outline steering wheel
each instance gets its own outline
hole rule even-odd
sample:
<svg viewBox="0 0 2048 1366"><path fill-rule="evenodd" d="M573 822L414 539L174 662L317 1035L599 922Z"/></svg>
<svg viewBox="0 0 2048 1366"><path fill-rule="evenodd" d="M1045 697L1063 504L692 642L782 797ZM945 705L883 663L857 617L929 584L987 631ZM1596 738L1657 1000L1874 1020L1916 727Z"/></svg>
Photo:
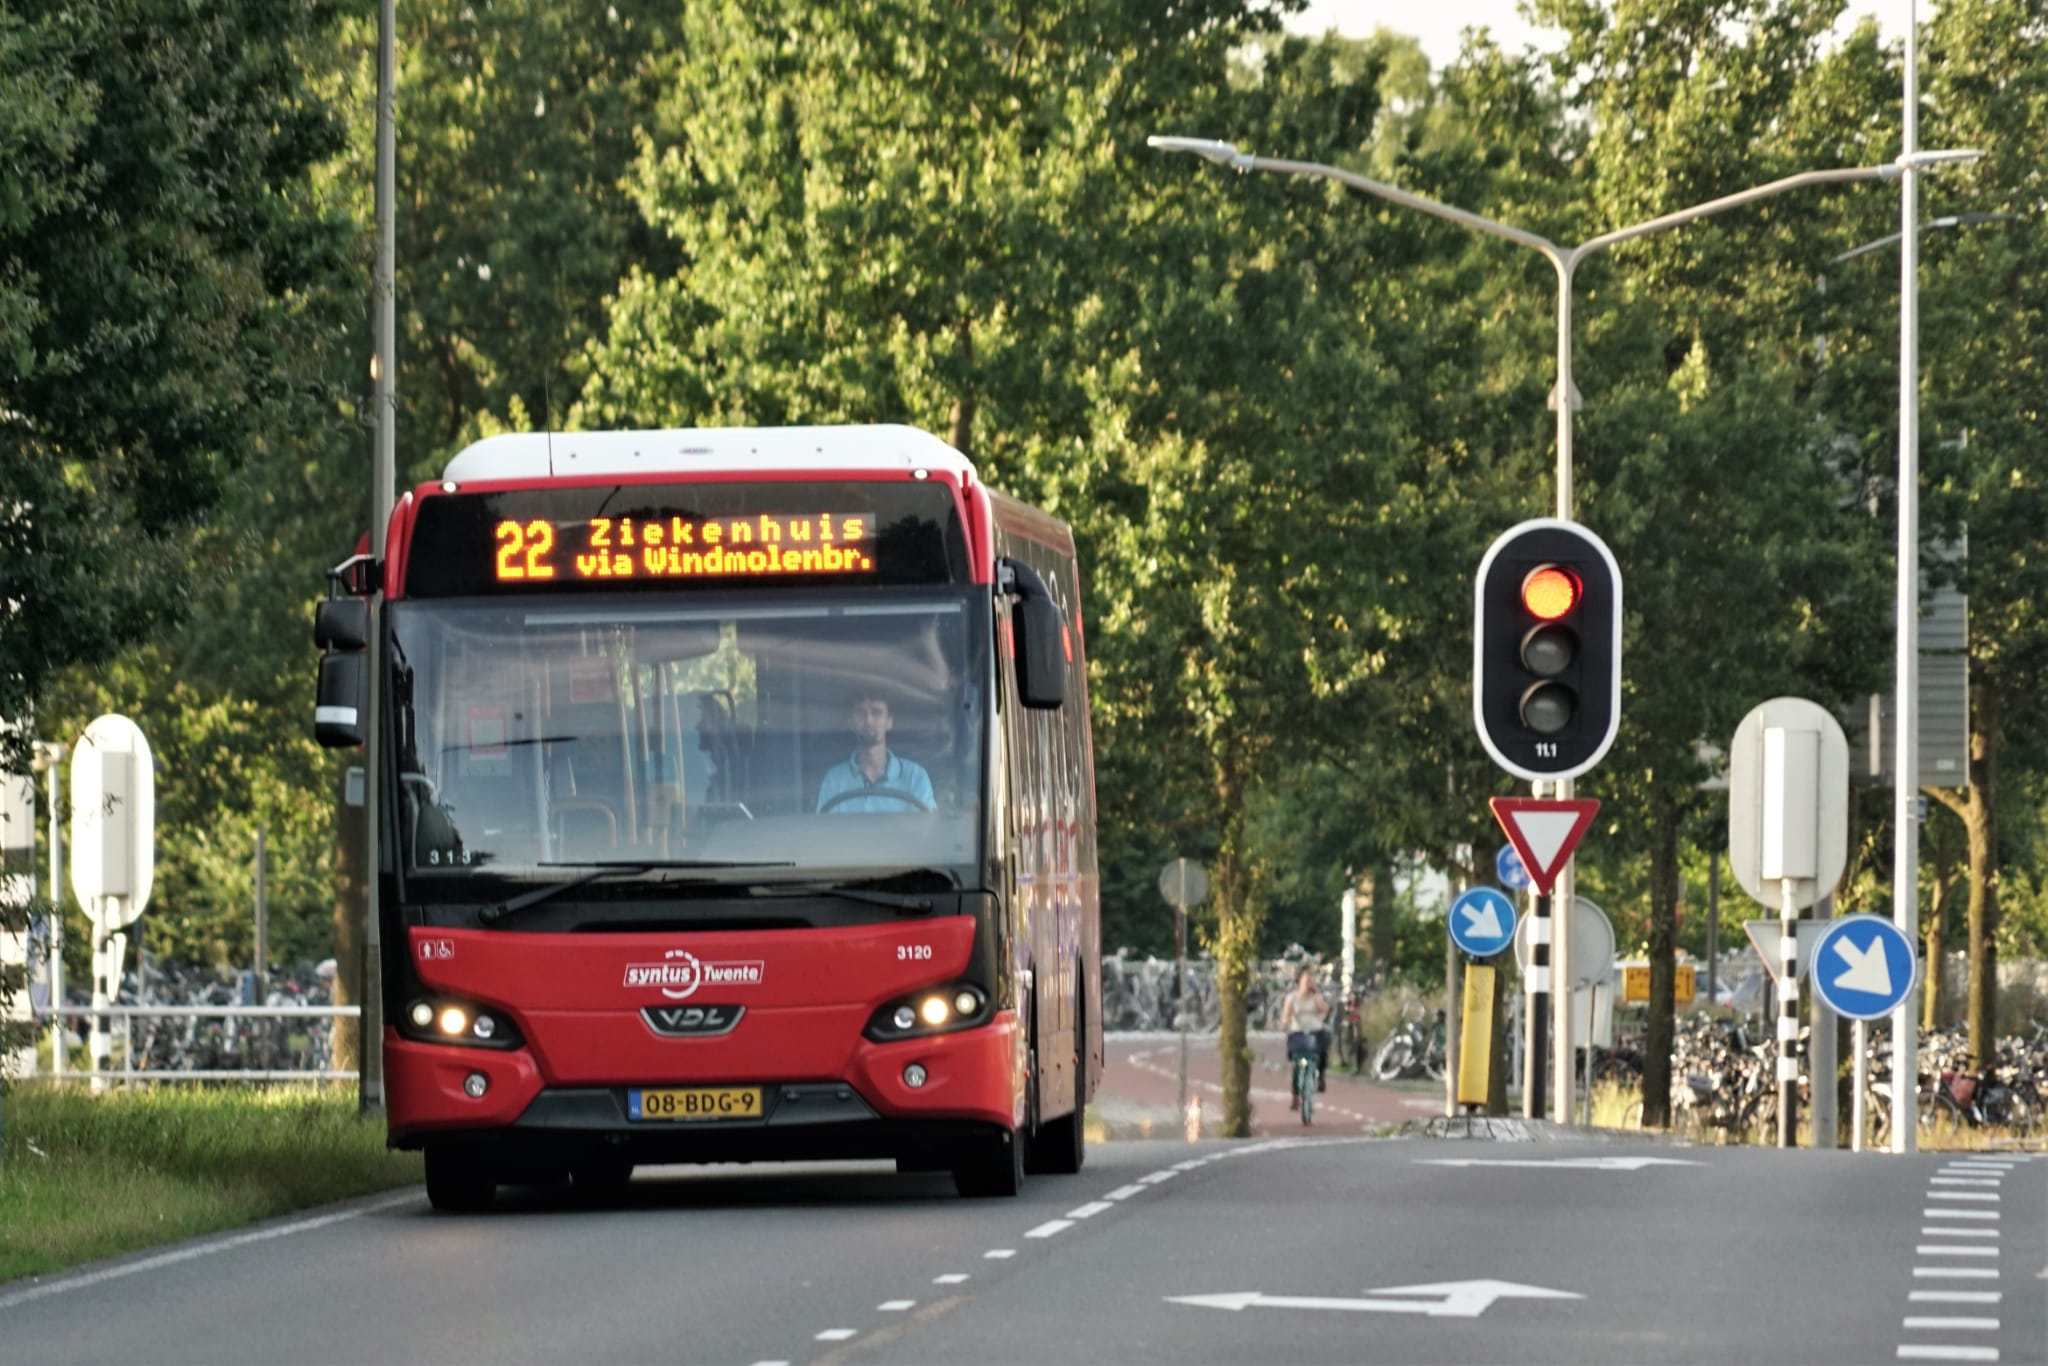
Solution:
<svg viewBox="0 0 2048 1366"><path fill-rule="evenodd" d="M893 800L913 809L928 812L935 811L935 806L916 794L904 789L889 787L860 787L840 792L825 801L818 809L820 813L829 812L841 805L853 800L870 797L879 797Z"/></svg>

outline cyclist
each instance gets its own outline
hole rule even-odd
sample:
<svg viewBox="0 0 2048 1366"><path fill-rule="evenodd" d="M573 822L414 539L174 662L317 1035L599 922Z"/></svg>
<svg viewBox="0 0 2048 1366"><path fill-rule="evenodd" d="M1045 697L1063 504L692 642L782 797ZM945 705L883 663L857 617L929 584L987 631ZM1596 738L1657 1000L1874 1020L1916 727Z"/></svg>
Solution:
<svg viewBox="0 0 2048 1366"><path fill-rule="evenodd" d="M1284 1000L1280 1018L1280 1029L1287 1034L1290 1060L1299 1052L1313 1047L1318 1059L1318 1092L1327 1090L1327 1060L1331 1037L1329 1028L1330 1006L1319 985L1317 971L1313 966L1303 966L1296 985ZM1290 1109L1300 1109L1299 1091L1291 1099Z"/></svg>

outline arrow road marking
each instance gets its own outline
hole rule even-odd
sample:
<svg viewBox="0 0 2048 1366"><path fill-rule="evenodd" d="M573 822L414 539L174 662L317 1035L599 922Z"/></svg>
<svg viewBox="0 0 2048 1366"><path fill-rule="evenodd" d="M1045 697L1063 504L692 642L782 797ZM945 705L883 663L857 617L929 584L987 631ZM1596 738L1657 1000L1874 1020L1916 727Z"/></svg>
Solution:
<svg viewBox="0 0 2048 1366"><path fill-rule="evenodd" d="M1834 983L1837 987L1882 996L1890 996L1893 986L1882 941L1874 939L1863 949L1858 949L1843 935L1834 940L1835 953L1850 964L1849 968L1836 977Z"/></svg>
<svg viewBox="0 0 2048 1366"><path fill-rule="evenodd" d="M1467 906L1463 912L1468 921L1468 932L1482 940L1494 940L1503 938L1505 934L1495 906L1489 899L1476 906Z"/></svg>
<svg viewBox="0 0 2048 1366"><path fill-rule="evenodd" d="M1372 1296L1427 1296L1433 1298L1350 1298L1265 1295L1257 1290L1165 1298L1170 1302L1239 1312L1248 1307L1299 1308L1352 1312L1418 1314L1433 1317L1477 1318L1496 1301L1503 1298L1570 1300L1584 1299L1576 1293L1495 1280L1480 1280L1387 1288L1367 1292Z"/></svg>
<svg viewBox="0 0 2048 1366"><path fill-rule="evenodd" d="M1419 1159L1417 1164L1456 1167L1492 1167L1636 1171L1650 1166L1707 1165L1696 1161L1655 1157L1599 1157L1594 1158L1542 1159Z"/></svg>

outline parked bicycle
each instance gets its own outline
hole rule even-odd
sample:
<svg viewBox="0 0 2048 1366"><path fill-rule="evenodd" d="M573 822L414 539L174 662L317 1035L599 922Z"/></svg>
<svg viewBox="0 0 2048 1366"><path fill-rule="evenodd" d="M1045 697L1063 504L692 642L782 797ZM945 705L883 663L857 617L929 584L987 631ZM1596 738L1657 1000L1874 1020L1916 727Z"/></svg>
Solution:
<svg viewBox="0 0 2048 1366"><path fill-rule="evenodd" d="M1431 1024L1426 1028L1419 1017L1410 1016L1384 1041L1373 1060L1373 1074L1382 1081L1426 1077L1441 1080L1445 1073L1445 1011L1438 1009Z"/></svg>

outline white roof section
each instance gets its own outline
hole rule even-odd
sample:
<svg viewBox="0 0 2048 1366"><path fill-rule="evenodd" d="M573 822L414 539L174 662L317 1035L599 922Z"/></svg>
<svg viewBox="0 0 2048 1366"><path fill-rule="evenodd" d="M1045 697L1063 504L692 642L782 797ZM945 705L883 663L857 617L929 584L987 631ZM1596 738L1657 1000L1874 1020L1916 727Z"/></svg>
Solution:
<svg viewBox="0 0 2048 1366"><path fill-rule="evenodd" d="M451 459L442 476L453 481L547 478L580 475L629 476L808 470L893 472L923 469L972 477L973 467L966 457L937 437L908 425L859 425L762 428L738 427L684 429L500 434L473 443Z"/></svg>

